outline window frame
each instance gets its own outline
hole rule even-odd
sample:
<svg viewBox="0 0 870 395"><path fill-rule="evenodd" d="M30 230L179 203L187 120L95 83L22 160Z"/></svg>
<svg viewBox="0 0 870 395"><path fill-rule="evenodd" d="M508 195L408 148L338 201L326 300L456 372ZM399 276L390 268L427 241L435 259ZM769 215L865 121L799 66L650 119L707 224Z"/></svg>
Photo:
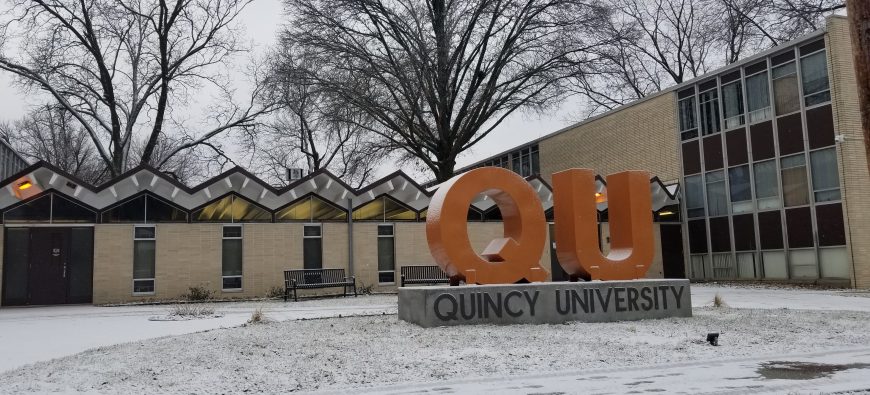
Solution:
<svg viewBox="0 0 870 395"><path fill-rule="evenodd" d="M244 274L244 271L244 226L240 223L226 223L221 226L222 237L221 239L222 243L221 250L222 255L221 258L222 263L221 272L221 292L242 292L244 289L244 282L243 275L235 275L227 276L223 274L224 269L223 264L224 266L223 243L227 240L240 240L241 242L240 265ZM235 278L239 279L240 288L225 288L225 281L228 279L235 279ZM240 235L227 237L225 232L226 228L238 228Z"/></svg>
<svg viewBox="0 0 870 395"><path fill-rule="evenodd" d="M149 241L153 242L155 251L154 261L151 263L154 267L154 277L150 278L136 278L135 273L135 256L134 254L133 270L131 283L132 285L132 296L152 296L156 294L156 255L157 233L156 224L133 224L133 233L134 253L135 255L135 245L137 241ZM150 238L138 237L136 230L140 228L153 228L154 236ZM136 292L136 282L146 282L151 281L151 292L144 291Z"/></svg>
<svg viewBox="0 0 870 395"><path fill-rule="evenodd" d="M322 223L305 223L302 230L303 242L303 247L302 251L303 255L303 269L310 269L306 267L305 256L306 258L305 249L305 239L320 239L319 248L319 261L320 265L319 269L323 269L323 228ZM314 227L319 229L317 236L312 236L306 235L305 229L309 227Z"/></svg>
<svg viewBox="0 0 870 395"><path fill-rule="evenodd" d="M395 252L396 254L395 237L395 223L386 223L384 224L377 224L378 252L378 283L381 285L396 285L396 259ZM381 238L390 238L393 242L392 246L393 250L392 259L393 260L392 264L393 268L389 271L380 269L380 262L381 258L380 251L380 242ZM392 281L381 281L381 274L392 274ZM381 228L390 228L390 235L382 235L380 231Z"/></svg>

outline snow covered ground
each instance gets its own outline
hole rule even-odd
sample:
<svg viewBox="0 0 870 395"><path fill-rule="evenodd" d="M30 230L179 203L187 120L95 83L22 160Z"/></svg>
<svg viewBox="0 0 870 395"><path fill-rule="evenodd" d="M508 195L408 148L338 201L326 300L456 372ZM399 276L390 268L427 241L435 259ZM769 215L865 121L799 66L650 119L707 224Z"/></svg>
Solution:
<svg viewBox="0 0 870 395"><path fill-rule="evenodd" d="M134 392L211 393L221 392L356 391L362 386L375 393L407 392L418 389L423 392L587 392L673 391L700 392L684 383L701 383L706 390L741 392L749 389L783 391L818 389L870 389L870 330L870 295L861 292L716 285L692 285L694 318L594 324L483 326L423 329L396 319L396 296L388 295L313 300L298 302L242 302L213 304L222 318L174 322L148 321L148 317L166 314L170 306L92 307L88 306L0 309L0 370L18 368L0 374L0 388L11 393L77 392L124 393ZM758 367L774 360L834 363L849 367L802 382L759 379ZM274 323L240 327L259 306ZM713 347L702 341L707 332L721 332L721 347ZM718 293L731 308L707 308ZM718 385L711 372L719 372ZM342 316L346 318L300 319Z"/></svg>
<svg viewBox="0 0 870 395"><path fill-rule="evenodd" d="M169 305L103 307L95 306L67 306L12 308L0 308L0 371L12 369L26 364L74 354L93 348L158 337L191 333L220 328L236 327L245 323L256 309L261 308L273 320L286 320L376 314L395 314L397 310L395 295L375 295L366 297L305 300L298 302L273 301L213 303L216 313L223 314L220 318L202 319L183 321L150 321L150 317L165 315L173 308Z"/></svg>

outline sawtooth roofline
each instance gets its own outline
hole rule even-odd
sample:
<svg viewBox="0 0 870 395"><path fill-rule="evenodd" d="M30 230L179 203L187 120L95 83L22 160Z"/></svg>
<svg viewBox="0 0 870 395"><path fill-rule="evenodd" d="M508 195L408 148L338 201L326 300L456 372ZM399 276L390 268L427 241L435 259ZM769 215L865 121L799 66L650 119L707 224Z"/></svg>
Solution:
<svg viewBox="0 0 870 395"><path fill-rule="evenodd" d="M383 196L388 196L418 213L428 208L430 199L437 186L427 190L400 170L385 176L359 189L352 188L327 170L313 172L283 188L275 188L251 173L239 167L228 170L193 187L188 186L147 165L141 165L99 186L92 185L44 161L40 161L0 182L0 211L4 211L50 190L60 193L98 211L103 211L140 194L151 194L187 211L192 211L229 194L237 194L274 213L288 205L312 195L344 209L355 208ZM678 198L677 189L669 190L656 176L650 180L654 206L676 204ZM552 206L552 187L538 175L525 178L540 198L544 211ZM34 185L33 194L20 198L16 192L16 185L27 180ZM471 205L482 212L491 208L495 203L481 195ZM606 188L605 180L600 176L595 176L600 191ZM599 204L599 210L606 210L606 205Z"/></svg>

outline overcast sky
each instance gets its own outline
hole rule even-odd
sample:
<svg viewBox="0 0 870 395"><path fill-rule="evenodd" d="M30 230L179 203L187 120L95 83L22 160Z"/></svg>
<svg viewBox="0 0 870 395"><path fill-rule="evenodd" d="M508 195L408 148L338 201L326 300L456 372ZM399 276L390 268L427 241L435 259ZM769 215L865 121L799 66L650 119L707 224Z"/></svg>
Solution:
<svg viewBox="0 0 870 395"><path fill-rule="evenodd" d="M507 119L492 133L459 159L459 166L472 163L555 131L571 123L571 115L577 113L579 109L566 105L549 114L542 116L531 114L516 113ZM241 22L257 52L261 52L274 44L276 35L284 21L282 4L280 0L255 0L245 11ZM8 73L0 72L0 121L14 120L22 116L30 106L39 104L38 100L28 100L28 97L11 86L11 77ZM396 170L394 165L386 165L378 171L378 175L384 175ZM238 58L240 66L246 62L246 58ZM420 178L427 178L427 175L416 174Z"/></svg>

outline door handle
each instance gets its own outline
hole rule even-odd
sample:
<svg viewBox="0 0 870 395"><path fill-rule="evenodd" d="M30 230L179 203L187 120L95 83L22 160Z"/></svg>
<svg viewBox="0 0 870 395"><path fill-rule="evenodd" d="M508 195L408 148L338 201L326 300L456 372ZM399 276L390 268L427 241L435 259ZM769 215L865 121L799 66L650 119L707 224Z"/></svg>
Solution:
<svg viewBox="0 0 870 395"><path fill-rule="evenodd" d="M66 278L67 267L67 263L65 262L63 262L63 278Z"/></svg>

